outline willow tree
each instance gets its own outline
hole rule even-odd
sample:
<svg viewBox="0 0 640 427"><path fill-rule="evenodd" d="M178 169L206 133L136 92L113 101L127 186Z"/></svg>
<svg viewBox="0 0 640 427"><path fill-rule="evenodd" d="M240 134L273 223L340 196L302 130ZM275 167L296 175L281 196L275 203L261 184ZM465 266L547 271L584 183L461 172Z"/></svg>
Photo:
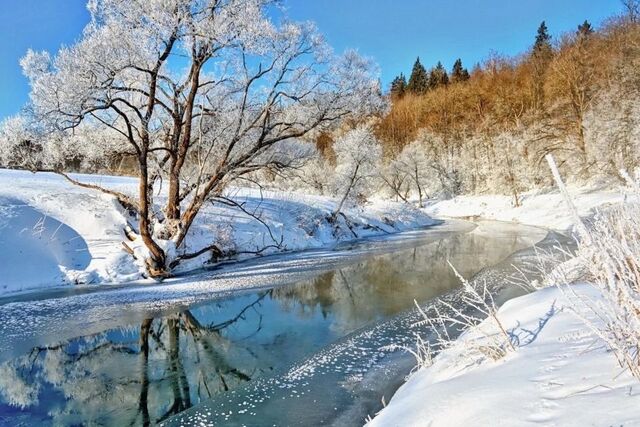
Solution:
<svg viewBox="0 0 640 427"><path fill-rule="evenodd" d="M263 168L286 168L298 157L293 142L355 114L364 114L380 106L379 88L370 63L353 52L335 56L311 24L288 22L270 0L91 0L88 5L91 19L78 43L61 49L53 59L47 52L28 52L22 61L24 73L30 79L32 108L39 123L50 132L62 132L81 127L108 130L118 142L118 148L111 142L110 149L136 159L139 176L138 194L134 199L111 189L92 186L113 195L136 211L138 222L137 235L143 243L148 274L155 277L166 276L181 258L188 258L189 254L179 254L190 228L203 205L220 194L233 181ZM162 203L161 209L154 209L154 187L162 181L166 190L155 202ZM77 144L73 150L100 150L95 144Z"/></svg>

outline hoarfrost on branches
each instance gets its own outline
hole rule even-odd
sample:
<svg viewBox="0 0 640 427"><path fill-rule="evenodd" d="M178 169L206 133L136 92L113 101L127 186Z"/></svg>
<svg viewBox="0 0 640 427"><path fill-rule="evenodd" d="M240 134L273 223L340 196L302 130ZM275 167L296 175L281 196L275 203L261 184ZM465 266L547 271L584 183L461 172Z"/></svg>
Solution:
<svg viewBox="0 0 640 427"><path fill-rule="evenodd" d="M31 85L31 113L41 128L39 144L95 164L122 161L125 157L134 164L140 179L136 198L108 190L136 212L139 222L136 232L143 244L148 273L155 277L167 275L180 256L185 238L203 204L219 196L231 182L261 170L283 170L293 166L299 155L285 152L294 145L289 142L338 125L341 120L381 110L384 106L372 64L352 51L336 57L312 24L270 20L265 10L274 2L265 0L127 0L92 0L88 6L92 20L77 43L61 49L56 56L29 51L21 62ZM61 162L41 161L22 165L35 170L62 172ZM161 210L154 207L154 186L166 183L167 197ZM94 130L109 137L95 138ZM87 137L71 137L77 131ZM161 237L153 232L162 229Z"/></svg>

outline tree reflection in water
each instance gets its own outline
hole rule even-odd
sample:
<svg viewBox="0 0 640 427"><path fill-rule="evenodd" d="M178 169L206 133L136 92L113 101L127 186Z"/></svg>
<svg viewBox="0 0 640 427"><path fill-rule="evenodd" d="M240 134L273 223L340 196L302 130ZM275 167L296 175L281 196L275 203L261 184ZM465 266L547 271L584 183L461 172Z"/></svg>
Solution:
<svg viewBox="0 0 640 427"><path fill-rule="evenodd" d="M234 342L226 336L225 330L246 319L245 314L250 310L257 309L271 290L257 295L255 299L230 318L216 324L204 324L189 310L164 317L144 320L138 328L130 327L85 337L54 345L33 348L29 353L0 366L0 396L13 407L28 409L32 406L39 406L42 416L54 424L149 425L159 422L221 392L250 380L265 369L251 362L259 356L240 342ZM256 320L252 318L256 333L262 326L262 316L258 315Z"/></svg>

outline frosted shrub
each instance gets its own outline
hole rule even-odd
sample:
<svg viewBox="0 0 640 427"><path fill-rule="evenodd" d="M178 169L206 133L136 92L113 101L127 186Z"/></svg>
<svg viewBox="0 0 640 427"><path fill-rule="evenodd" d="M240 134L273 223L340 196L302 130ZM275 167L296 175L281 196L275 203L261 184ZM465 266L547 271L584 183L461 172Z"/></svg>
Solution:
<svg viewBox="0 0 640 427"><path fill-rule="evenodd" d="M569 207L574 214L579 237L578 248L572 264L578 263L586 275L587 279L603 296L595 301L573 291L565 275L550 277L546 281L557 280L557 284L569 298L575 312L597 336L601 338L614 353L621 366L628 368L633 376L640 380L640 190L637 177L633 179L624 172L628 187L628 193L623 203L598 213L588 228L582 223L566 190L552 158L548 158L551 169Z"/></svg>
<svg viewBox="0 0 640 427"><path fill-rule="evenodd" d="M429 341L417 335L415 349L407 349L417 359L417 368L428 367L432 365L435 351L453 347L457 347L456 360L475 360L486 358L493 360L501 359L509 352L516 351L511 335L505 328L497 315L498 308L488 287L486 282L470 282L456 272L456 276L461 280L462 288L459 299L455 305L444 299L439 299L428 309L424 310L416 304L422 317L414 326L427 326L435 335L435 340ZM464 333L459 339L455 340L457 333Z"/></svg>
<svg viewBox="0 0 640 427"><path fill-rule="evenodd" d="M635 377L640 378L640 205L635 201L625 203L619 206L600 213L596 216L587 234L579 243L576 258L581 263L589 281L602 295L601 299L593 300L573 292L569 280L561 280L558 284L573 303L574 310L585 322L613 351L621 366L628 368Z"/></svg>

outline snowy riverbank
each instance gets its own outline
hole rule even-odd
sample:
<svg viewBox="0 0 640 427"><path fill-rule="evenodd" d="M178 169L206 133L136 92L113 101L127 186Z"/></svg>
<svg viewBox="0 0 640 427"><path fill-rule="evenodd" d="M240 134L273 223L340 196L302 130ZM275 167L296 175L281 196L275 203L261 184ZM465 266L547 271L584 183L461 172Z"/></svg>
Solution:
<svg viewBox="0 0 640 427"><path fill-rule="evenodd" d="M637 382L627 371L623 373L614 356L576 314L572 312L563 292L554 286L509 301L500 308L498 316L505 328L517 338L515 351L498 360L492 360L479 354L472 358L464 349L463 340L471 338L478 339L481 346L484 337L461 336L455 345L439 354L430 367L418 370L395 394L386 408L368 426L442 426L487 425L500 426L545 425L578 426L640 425L640 395ZM600 293L588 284L573 285L573 290L597 303ZM602 322L591 313L582 313L595 322Z"/></svg>
<svg viewBox="0 0 640 427"><path fill-rule="evenodd" d="M615 355L594 330L603 330L604 321L612 316L602 294L593 284L585 283L567 285L572 279L558 277L564 287L552 286L509 301L500 308L497 317L516 350L504 353L491 350L497 336L502 336L497 323L490 318L470 329L434 358L417 370L395 394L388 405L370 422L369 426L449 426L472 425L524 426L537 424L571 426L640 425L638 382L629 372L621 367ZM500 196L464 196L430 205L426 210L434 216L471 217L516 222L564 231L571 230L573 223L569 210L559 192L531 192L523 195L520 207L513 207L512 198ZM569 192L580 217L589 217L625 200L624 192L598 188L573 188ZM575 259L564 265L570 268Z"/></svg>
<svg viewBox="0 0 640 427"><path fill-rule="evenodd" d="M124 233L128 218L113 197L95 191L74 186L57 175L5 170L0 170L0 283L0 294L75 283L96 283L140 280L144 271L123 249L121 243L126 240ZM225 249L240 253L239 258L255 256L247 252L261 251L262 255L330 246L342 241L382 234L403 231L436 223L427 214L404 204L376 200L361 209L348 209L344 211L349 223L340 218L337 227L327 222L326 218L336 206L336 201L330 198L292 193L260 191L251 189L232 189L229 196L243 205L244 210L219 204L205 206L186 240L186 250L194 251L211 244L213 239ZM129 194L136 195L137 181L133 178L92 175L75 175L84 182L94 183ZM181 272L205 266L211 257L208 253L181 265Z"/></svg>
<svg viewBox="0 0 640 427"><path fill-rule="evenodd" d="M452 199L433 202L426 207L425 211L435 217L472 218L512 222L542 227L562 231L566 231L572 228L573 222L568 208L559 191L555 190L544 191L536 190L520 194L520 207L514 207L513 197L500 195L458 196ZM568 188L578 212L581 217L591 217L596 209L621 202L624 198L623 193L619 190L596 185L584 187L569 186Z"/></svg>

